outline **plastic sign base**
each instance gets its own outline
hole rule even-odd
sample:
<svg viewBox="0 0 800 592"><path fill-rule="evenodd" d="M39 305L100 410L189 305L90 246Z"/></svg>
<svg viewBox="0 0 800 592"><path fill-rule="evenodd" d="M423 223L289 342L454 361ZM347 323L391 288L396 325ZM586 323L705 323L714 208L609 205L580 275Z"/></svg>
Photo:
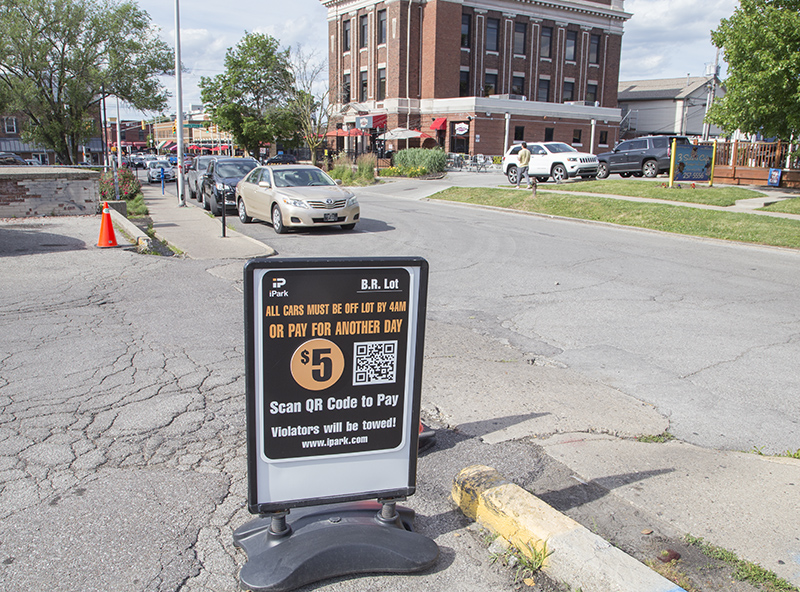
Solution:
<svg viewBox="0 0 800 592"><path fill-rule="evenodd" d="M317 581L352 574L385 573L409 573L424 570L434 565L440 552L435 542L422 535L411 531L414 515L413 510L398 506L393 517L387 519L382 516L380 503L367 501L297 509L292 511L297 517L280 534L271 531L272 517L263 517L247 523L234 532L234 545L244 550L248 558L239 575L241 588L255 592L267 591L276 592L293 590Z"/></svg>

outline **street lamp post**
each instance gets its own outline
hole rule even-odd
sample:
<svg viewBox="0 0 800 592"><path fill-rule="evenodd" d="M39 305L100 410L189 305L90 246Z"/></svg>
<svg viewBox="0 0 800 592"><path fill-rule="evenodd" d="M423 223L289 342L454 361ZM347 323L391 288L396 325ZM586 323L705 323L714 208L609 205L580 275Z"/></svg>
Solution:
<svg viewBox="0 0 800 592"><path fill-rule="evenodd" d="M175 62L176 84L176 123L177 145L178 173L177 181L178 203L180 207L185 207L184 190L184 154L183 131L182 92L181 60L180 47L180 17L179 0L175 0Z"/></svg>

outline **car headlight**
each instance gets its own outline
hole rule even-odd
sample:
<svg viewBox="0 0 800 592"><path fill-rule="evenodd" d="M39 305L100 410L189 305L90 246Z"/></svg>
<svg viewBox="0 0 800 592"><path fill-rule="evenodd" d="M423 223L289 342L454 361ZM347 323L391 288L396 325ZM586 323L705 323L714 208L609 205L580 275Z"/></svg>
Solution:
<svg viewBox="0 0 800 592"><path fill-rule="evenodd" d="M354 197L349 198L347 202L347 207L358 205L357 197L356 196L352 196Z"/></svg>
<svg viewBox="0 0 800 592"><path fill-rule="evenodd" d="M216 182L215 186L218 191L225 191L226 187L226 185L220 182Z"/></svg>
<svg viewBox="0 0 800 592"><path fill-rule="evenodd" d="M571 162L578 162L579 159L576 157L568 157L567 160Z"/></svg>
<svg viewBox="0 0 800 592"><path fill-rule="evenodd" d="M282 201L287 205L299 208L305 209L309 208L308 204L301 200L293 199L286 197L281 197Z"/></svg>

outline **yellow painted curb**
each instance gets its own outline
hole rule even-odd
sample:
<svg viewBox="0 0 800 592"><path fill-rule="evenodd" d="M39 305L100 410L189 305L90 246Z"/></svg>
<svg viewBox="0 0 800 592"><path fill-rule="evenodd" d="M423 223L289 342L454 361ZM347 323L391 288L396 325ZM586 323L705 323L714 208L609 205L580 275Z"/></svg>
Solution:
<svg viewBox="0 0 800 592"><path fill-rule="evenodd" d="M684 590L588 530L577 522L554 509L529 492L505 479L492 467L475 465L464 469L455 476L452 492L452 498L465 514L486 528L505 539L521 552L532 557L531 547L541 553L545 546L550 555L544 561L543 572L584 592L685 592Z"/></svg>

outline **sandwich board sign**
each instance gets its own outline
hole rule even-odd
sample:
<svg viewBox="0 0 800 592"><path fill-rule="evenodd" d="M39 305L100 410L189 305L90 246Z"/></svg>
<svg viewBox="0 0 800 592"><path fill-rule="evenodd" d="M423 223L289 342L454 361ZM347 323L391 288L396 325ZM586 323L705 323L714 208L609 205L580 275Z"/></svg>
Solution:
<svg viewBox="0 0 800 592"><path fill-rule="evenodd" d="M373 499L403 498L415 492L423 345L426 308L428 265L423 258L376 258L254 259L246 264L244 273L248 455L248 504L251 514L266 514L300 507Z"/></svg>

